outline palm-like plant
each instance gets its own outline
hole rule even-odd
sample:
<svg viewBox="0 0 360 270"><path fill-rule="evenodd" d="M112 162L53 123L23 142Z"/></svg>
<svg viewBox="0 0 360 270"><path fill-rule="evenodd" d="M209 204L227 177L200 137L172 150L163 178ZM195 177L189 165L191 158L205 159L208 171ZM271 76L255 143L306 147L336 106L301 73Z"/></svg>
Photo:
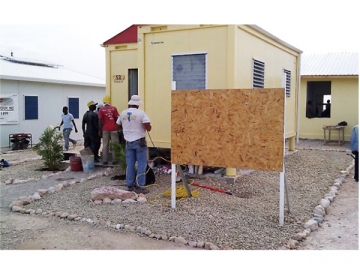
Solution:
<svg viewBox="0 0 360 270"><path fill-rule="evenodd" d="M126 171L126 160L125 145L124 145L120 143L109 143L111 144L112 152L113 150L115 154L115 158L117 162L119 162L120 167L125 171Z"/></svg>
<svg viewBox="0 0 360 270"><path fill-rule="evenodd" d="M59 130L58 126L54 127L50 126L45 129L43 133L39 139L39 143L34 146L34 150L41 156L44 161L45 166L50 170L59 170L61 166L63 159L64 159L62 151L62 147L58 142L64 137Z"/></svg>

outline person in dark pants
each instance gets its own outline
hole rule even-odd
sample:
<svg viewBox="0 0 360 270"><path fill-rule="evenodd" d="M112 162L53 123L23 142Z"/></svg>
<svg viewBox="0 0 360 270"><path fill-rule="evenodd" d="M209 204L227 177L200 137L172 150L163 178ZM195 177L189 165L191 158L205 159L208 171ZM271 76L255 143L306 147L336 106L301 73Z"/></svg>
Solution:
<svg viewBox="0 0 360 270"><path fill-rule="evenodd" d="M354 174L354 178L357 183L359 181L358 177L359 169L359 152L358 154L359 148L359 144L358 142L359 138L358 129L358 125L355 125L353 129L350 138L350 148L352 153L355 157L355 166L354 170L355 170Z"/></svg>
<svg viewBox="0 0 360 270"><path fill-rule="evenodd" d="M91 150L94 156L94 161L96 162L100 162L99 151L100 146L101 142L101 139L99 135L99 123L98 116L95 112L97 103L91 101L86 104L89 108L89 110L84 114L82 122L82 126L84 141L84 148L89 147L90 147Z"/></svg>

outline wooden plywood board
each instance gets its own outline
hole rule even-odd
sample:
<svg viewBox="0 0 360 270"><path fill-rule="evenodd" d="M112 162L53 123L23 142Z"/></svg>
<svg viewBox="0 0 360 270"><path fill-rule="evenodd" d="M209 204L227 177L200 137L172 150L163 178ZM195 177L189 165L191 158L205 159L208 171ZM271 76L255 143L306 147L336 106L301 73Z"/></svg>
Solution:
<svg viewBox="0 0 360 270"><path fill-rule="evenodd" d="M272 89L231 89L209 90L178 90L172 91L171 98L171 161L175 164L201 165L205 166L277 171L283 171L284 147L284 89L280 88Z"/></svg>

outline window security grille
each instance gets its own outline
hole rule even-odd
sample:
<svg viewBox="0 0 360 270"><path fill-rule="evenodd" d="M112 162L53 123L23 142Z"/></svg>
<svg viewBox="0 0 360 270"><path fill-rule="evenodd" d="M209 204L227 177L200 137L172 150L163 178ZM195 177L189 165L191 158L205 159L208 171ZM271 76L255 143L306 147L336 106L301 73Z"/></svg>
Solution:
<svg viewBox="0 0 360 270"><path fill-rule="evenodd" d="M254 59L253 60L253 88L264 88L264 75L265 63L261 61Z"/></svg>
<svg viewBox="0 0 360 270"><path fill-rule="evenodd" d="M291 71L284 69L284 73L286 74L286 88L285 86L286 97L290 97L291 93Z"/></svg>
<svg viewBox="0 0 360 270"><path fill-rule="evenodd" d="M173 81L176 81L176 90L189 89L206 89L206 54L190 54L188 55L173 55L172 60L172 69Z"/></svg>

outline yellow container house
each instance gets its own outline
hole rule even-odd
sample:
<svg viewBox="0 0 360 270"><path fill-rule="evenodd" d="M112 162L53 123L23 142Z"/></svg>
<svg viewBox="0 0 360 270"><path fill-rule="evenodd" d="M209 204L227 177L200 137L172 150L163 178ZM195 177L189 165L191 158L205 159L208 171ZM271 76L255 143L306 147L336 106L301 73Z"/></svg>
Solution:
<svg viewBox="0 0 360 270"><path fill-rule="evenodd" d="M359 124L359 69L358 65L359 57L358 53L344 53L310 54L303 54L301 60L301 77L300 98L301 102L300 111L300 119L299 138L304 139L324 139L324 126L334 126L343 121L348 122L344 129L344 141L349 141L353 126ZM311 100L311 108L315 116L306 115L306 105ZM339 139L336 131L331 133L331 141L336 141ZM326 141L329 141L328 131L325 131ZM331 107L328 114L326 108Z"/></svg>
<svg viewBox="0 0 360 270"><path fill-rule="evenodd" d="M103 43L106 53L106 93L110 95L112 104L120 111L127 109L127 103L131 95L136 94L140 95L144 103L141 108L146 111L151 120L152 127L151 138L156 147L171 149L171 91L185 89L251 89L255 91L259 88L285 88L285 138L289 140L290 150L295 150L295 139L297 135L298 123L300 72L300 56L302 51L290 45L261 28L255 25L133 25Z"/></svg>

